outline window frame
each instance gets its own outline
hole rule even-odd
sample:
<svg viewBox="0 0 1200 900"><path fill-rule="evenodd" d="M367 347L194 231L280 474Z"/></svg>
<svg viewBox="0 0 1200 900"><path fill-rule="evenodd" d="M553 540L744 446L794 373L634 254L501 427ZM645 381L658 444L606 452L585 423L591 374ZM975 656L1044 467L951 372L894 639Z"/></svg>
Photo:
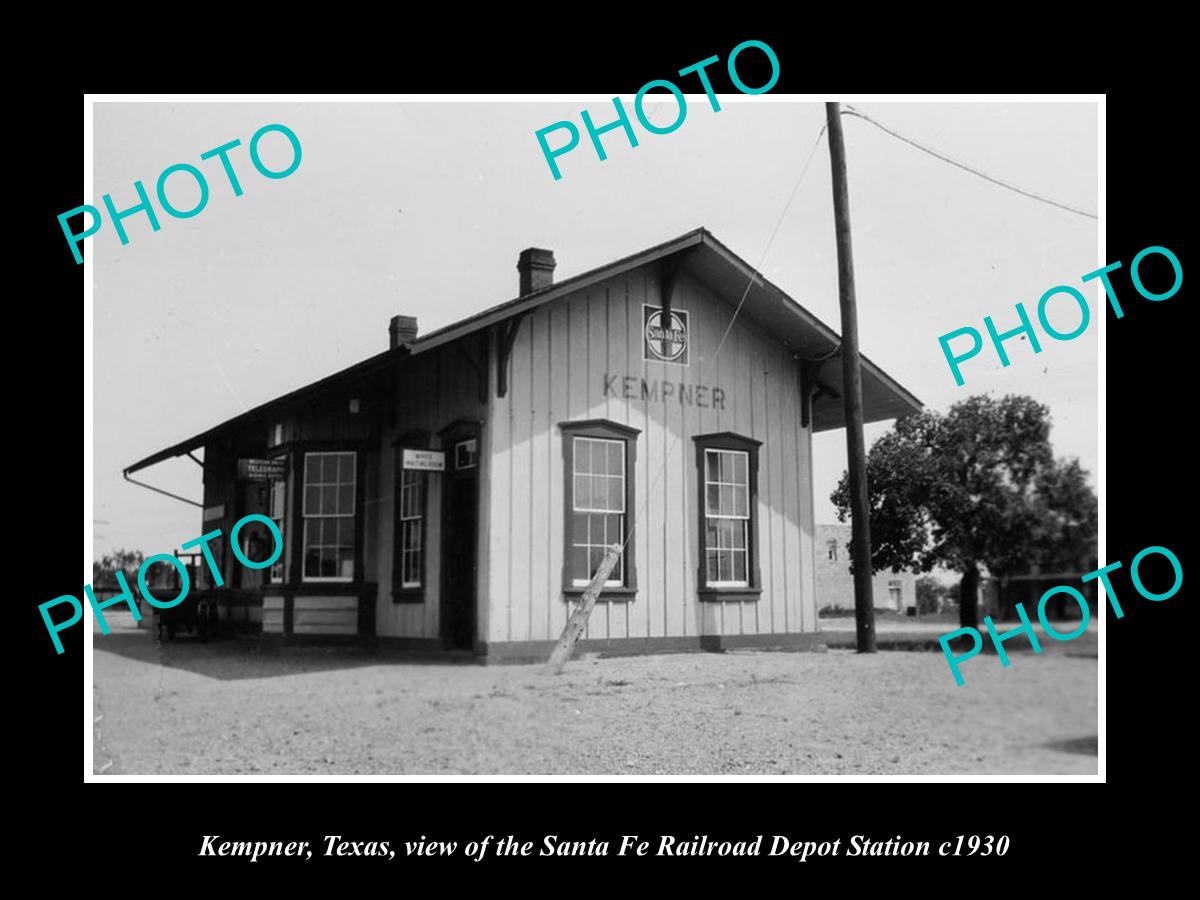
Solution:
<svg viewBox="0 0 1200 900"><path fill-rule="evenodd" d="M582 438L622 442L624 446L624 519L623 536L628 537L635 511L637 442L641 430L606 419L559 422L562 440L563 462L563 541L562 588L564 599L573 599L583 594L587 584L576 584L571 568L571 560L574 548L572 537L572 518L574 514L574 458L575 438ZM635 599L638 590L635 541L629 541L623 550L624 582L621 586L605 586L598 597L599 601L612 600L627 601Z"/></svg>
<svg viewBox="0 0 1200 900"><path fill-rule="evenodd" d="M423 603L428 589L429 568L428 563L430 519L430 472L423 470L404 470L403 465L404 449L425 450L431 449L429 435L424 432L410 432L394 442L394 486L392 548L392 598L394 603ZM406 472L411 472L420 477L421 518L420 559L420 585L405 585L403 577L404 550L402 537L404 521L410 521L402 518L404 478ZM453 453L445 453L448 459Z"/></svg>
<svg viewBox="0 0 1200 900"><path fill-rule="evenodd" d="M283 548L277 561L268 568L265 584L278 585L286 583L288 552L288 536L291 530L289 522L290 500L289 481L290 473L286 470L292 468L286 464L289 457L285 455L271 458L284 459L286 468L284 479L269 481L267 516L275 522L280 531ZM282 485L282 508L279 518L275 516L276 489L277 485Z"/></svg>
<svg viewBox="0 0 1200 900"><path fill-rule="evenodd" d="M478 451L479 443L478 436L472 436L458 439L452 442L451 448L451 452L447 455L452 457L452 463L454 471L467 471L478 468ZM464 465L460 465L459 454L459 448L468 445L472 445L471 452L473 455L468 463Z"/></svg>
<svg viewBox="0 0 1200 900"><path fill-rule="evenodd" d="M598 505L581 507L578 493L580 477L606 481L619 477L623 489L627 488L628 478L626 463L626 442L618 439L575 434L570 437L572 466L571 503L572 531L574 531L574 518L579 515L607 517L617 515L621 524L620 537L623 545L628 525L629 511L624 489L620 494L620 508L609 508ZM580 446L585 442L592 445L591 459L599 452L607 461L610 447L618 448L618 455L621 461L620 473L579 472L578 466ZM625 586L625 560L621 559L616 578L605 580L603 588L620 588ZM577 543L573 533L571 547L575 552L582 546L592 549L609 546L609 542L596 543L590 540L590 527L589 523L589 541L583 545ZM580 578L577 572L572 572L572 586L584 590L591 582L591 578ZM592 481L591 488L595 499L596 482ZM610 497L606 497L603 503L607 503Z"/></svg>
<svg viewBox="0 0 1200 900"><path fill-rule="evenodd" d="M697 591L701 601L755 601L761 596L760 555L758 493L759 452L762 442L731 432L722 432L692 437L696 447L696 491L698 557L697 570ZM707 553L709 548L707 542L706 465L707 454L709 450L741 452L747 455L747 538L746 584L709 583L708 578Z"/></svg>
<svg viewBox="0 0 1200 900"><path fill-rule="evenodd" d="M332 447L304 449L299 454L297 521L299 525L299 541L298 566L301 584L350 584L358 582L361 565L362 522L359 514L361 494L362 473L360 469L363 455L355 448ZM310 455L349 455L353 458L352 469L354 480L352 511L348 514L319 514L311 515L307 513L307 460ZM348 576L310 576L305 571L307 551L307 520L325 518L348 518L352 521L354 530L354 544L352 550L352 573Z"/></svg>
<svg viewBox="0 0 1200 900"><path fill-rule="evenodd" d="M745 579L711 580L707 582L707 587L744 589L750 587L749 563L750 559L750 521L752 514L749 508L749 489L750 483L748 451L706 446L703 452L704 460L704 493L702 497L705 509L706 528L705 535L707 540L709 520L715 519L721 521L737 523L741 533L741 547L735 544L717 547L717 553L727 552L735 559L740 554L743 558L742 570ZM719 497L725 487L736 489L743 488L745 492L746 512L740 516L734 511L727 514L712 514L708 507L708 491L713 486L717 487ZM744 458L746 482L712 480L710 466L711 458L723 456ZM731 501L737 495L731 492ZM705 552L709 550L706 543Z"/></svg>

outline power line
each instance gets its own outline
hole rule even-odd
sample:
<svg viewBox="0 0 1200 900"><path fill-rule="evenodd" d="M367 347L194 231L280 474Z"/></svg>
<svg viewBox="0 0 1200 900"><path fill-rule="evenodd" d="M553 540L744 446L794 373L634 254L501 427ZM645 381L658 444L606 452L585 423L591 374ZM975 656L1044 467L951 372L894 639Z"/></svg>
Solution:
<svg viewBox="0 0 1200 900"><path fill-rule="evenodd" d="M1078 215L1093 219L1099 219L1096 214L1069 205L1018 186L954 159L911 138L882 123L848 104L843 107L843 114L857 117L874 125L886 133L936 158L993 183L1022 195Z"/></svg>
<svg viewBox="0 0 1200 900"><path fill-rule="evenodd" d="M715 364L739 314L762 265L779 231L802 182L806 175L827 126L823 124L814 141L807 159L795 184L790 193L778 220L751 275L741 298L712 358L706 361L697 369L701 376L707 368ZM679 434L673 434L672 441L665 451L660 465L628 528L624 541L620 544L622 553L631 539L643 513L647 510L652 495L666 469L666 463L680 438Z"/></svg>
<svg viewBox="0 0 1200 900"><path fill-rule="evenodd" d="M823 124L814 141L807 160L786 202L783 210L767 243L756 267L756 272L760 268L776 237L800 185L804 179L814 156L820 141L828 126ZM750 279L732 318L719 343L712 362L718 357L749 292L755 280L753 273Z"/></svg>

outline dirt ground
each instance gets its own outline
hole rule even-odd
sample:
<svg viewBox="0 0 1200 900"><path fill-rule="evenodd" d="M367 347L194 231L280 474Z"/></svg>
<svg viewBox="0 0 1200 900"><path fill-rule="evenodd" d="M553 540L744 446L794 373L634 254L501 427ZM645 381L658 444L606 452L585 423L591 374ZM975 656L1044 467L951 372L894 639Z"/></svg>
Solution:
<svg viewBox="0 0 1200 900"><path fill-rule="evenodd" d="M864 656L840 648L824 653L738 652L573 660L561 677L543 675L539 667L430 662L351 649L297 648L270 655L246 638L203 644L184 638L166 645L114 616L112 635L94 635L95 771L99 774L600 774L635 775L757 774L1095 774L1097 770L1097 658L1084 640L1056 646L1040 655L1013 652L1009 669L984 653L964 664L965 686L956 687L941 653L893 651Z"/></svg>

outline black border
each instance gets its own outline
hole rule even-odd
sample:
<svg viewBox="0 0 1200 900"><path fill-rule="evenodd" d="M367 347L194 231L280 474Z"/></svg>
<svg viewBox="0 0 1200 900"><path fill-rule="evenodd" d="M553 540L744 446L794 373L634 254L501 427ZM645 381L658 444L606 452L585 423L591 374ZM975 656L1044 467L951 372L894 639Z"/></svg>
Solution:
<svg viewBox="0 0 1200 900"><path fill-rule="evenodd" d="M40 441L39 466L62 477L40 479L36 518L41 539L22 544L23 567L29 574L29 637L20 686L22 775L38 779L38 799L21 802L19 823L26 859L62 867L66 816L81 810L120 853L122 835L152 835L128 861L140 879L160 874L198 886L278 889L291 883L340 889L374 860L327 859L312 867L196 858L202 834L238 832L238 837L305 837L341 832L354 839L437 837L468 840L474 830L535 841L552 831L573 839L673 829L685 837L701 829L713 838L773 831L817 839L863 832L934 839L966 832L1012 834L1012 851L1002 860L751 860L605 860L509 859L477 865L432 859L378 870L390 887L424 874L453 874L456 886L487 888L518 871L631 889L627 864L667 874L672 888L744 886L767 867L791 884L898 888L911 873L941 885L991 879L1021 888L1039 882L1041 869L1070 872L1071 886L1088 890L1104 882L1112 865L1159 871L1185 860L1182 830L1129 826L1158 820L1186 774L1187 754L1178 754L1181 702L1192 679L1185 591L1158 605L1132 598L1121 621L1108 617L1107 789L1086 785L916 784L624 785L582 790L561 784L361 785L127 784L78 790L82 630L62 633L66 653L56 656L35 605L44 599L79 591L79 571L58 511L74 508L79 464L69 441ZM452 38L406 34L401 26L352 32L334 17L318 42L299 24L272 19L289 68L289 91L355 90L362 82L397 91L580 92L631 95L642 84L755 36L772 44L782 64L777 91L1092 91L1120 78L1123 93L1109 94L1107 118L1107 260L1125 260L1152 243L1171 247L1187 269L1184 241L1191 148L1185 137L1189 97L1176 90L1190 55L1181 45L1187 29L1156 28L1137 18L1116 34L1108 17L1081 17L1076 9L993 18L982 32L953 19L934 34L907 9L877 11L849 27L814 17L732 24L620 27L620 17L604 16L596 29L565 28L553 17L502 11L511 40L496 40L493 28L463 29ZM1182 490L1190 481L1186 388L1192 355L1185 291L1165 304L1128 303L1126 319L1108 322L1106 558L1126 561L1151 542L1172 548L1189 571ZM63 316L80 301L84 268L74 266L54 216L81 203L78 147L82 94L75 85L50 85L19 105L20 120L39 136L26 173L16 184L37 265L23 267L45 302L17 304L12 329L72 344ZM236 42L217 42L203 73L161 66L166 91L246 90L246 49ZM49 388L64 399L78 389L69 351L39 378L45 390L18 390L10 397L13 422L42 422ZM331 66L308 64L315 48L353 47L359 77L331 86ZM55 25L55 59L83 49L82 29ZM88 46L143 46L133 34L89 29ZM45 66L36 78L67 80L70 64ZM711 877L725 871L738 879L725 886Z"/></svg>

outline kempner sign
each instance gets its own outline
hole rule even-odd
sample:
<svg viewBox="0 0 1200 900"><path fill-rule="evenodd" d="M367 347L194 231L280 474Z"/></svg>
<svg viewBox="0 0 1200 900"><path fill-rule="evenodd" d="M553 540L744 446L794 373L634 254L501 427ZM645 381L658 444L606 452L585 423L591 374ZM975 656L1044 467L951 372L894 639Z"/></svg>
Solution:
<svg viewBox="0 0 1200 900"><path fill-rule="evenodd" d="M644 360L654 362L667 362L685 366L689 365L688 315L687 311L671 308L669 317L670 321L666 321L661 307L647 305L643 305Z"/></svg>
<svg viewBox="0 0 1200 900"><path fill-rule="evenodd" d="M632 400L674 402L679 404L704 408L725 409L725 390L717 386L651 379L638 376L607 373L603 374L603 396ZM689 316L688 311L672 308L666 316L662 307L643 304L643 357L645 361L668 363L685 366L689 365Z"/></svg>
<svg viewBox="0 0 1200 900"><path fill-rule="evenodd" d="M725 410L726 391L720 387L682 382L660 381L637 376L603 373L603 396L629 400L676 402L682 405Z"/></svg>

